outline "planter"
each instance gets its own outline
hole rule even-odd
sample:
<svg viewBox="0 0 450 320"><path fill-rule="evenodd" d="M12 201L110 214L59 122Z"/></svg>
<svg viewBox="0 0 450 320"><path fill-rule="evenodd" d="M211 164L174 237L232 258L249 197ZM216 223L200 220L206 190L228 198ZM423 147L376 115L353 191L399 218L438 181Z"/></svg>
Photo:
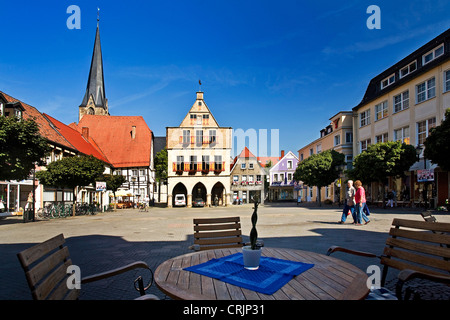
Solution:
<svg viewBox="0 0 450 320"><path fill-rule="evenodd" d="M244 266L247 270L257 270L259 267L260 260L261 254L261 248L254 250L251 249L251 246L244 246L242 249L243 256Z"/></svg>

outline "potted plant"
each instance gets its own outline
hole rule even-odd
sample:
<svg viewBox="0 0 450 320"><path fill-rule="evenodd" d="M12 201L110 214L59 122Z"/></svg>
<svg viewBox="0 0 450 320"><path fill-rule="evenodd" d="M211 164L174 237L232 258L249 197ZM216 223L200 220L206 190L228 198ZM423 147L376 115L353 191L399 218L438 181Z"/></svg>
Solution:
<svg viewBox="0 0 450 320"><path fill-rule="evenodd" d="M256 270L259 268L259 264L261 255L261 245L257 242L257 238L258 234L256 229L257 217L258 199L256 198L255 200L253 213L251 217L252 227L250 234L250 246L243 246L243 255L244 267L249 270Z"/></svg>

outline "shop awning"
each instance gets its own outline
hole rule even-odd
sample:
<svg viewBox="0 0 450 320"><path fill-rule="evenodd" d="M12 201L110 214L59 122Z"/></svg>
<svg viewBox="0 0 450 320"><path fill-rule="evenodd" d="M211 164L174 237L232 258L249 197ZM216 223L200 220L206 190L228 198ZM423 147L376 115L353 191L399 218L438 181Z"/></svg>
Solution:
<svg viewBox="0 0 450 320"><path fill-rule="evenodd" d="M116 197L123 196L132 196L132 192L128 190L119 190L115 192ZM108 195L112 197L115 195L112 192Z"/></svg>

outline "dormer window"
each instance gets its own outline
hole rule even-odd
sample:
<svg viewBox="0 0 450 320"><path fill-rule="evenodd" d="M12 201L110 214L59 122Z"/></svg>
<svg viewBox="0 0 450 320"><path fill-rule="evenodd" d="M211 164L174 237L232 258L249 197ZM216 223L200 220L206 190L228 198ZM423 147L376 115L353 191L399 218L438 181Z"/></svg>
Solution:
<svg viewBox="0 0 450 320"><path fill-rule="evenodd" d="M392 74L392 75L388 77L381 81L381 89L383 89L395 82L395 74Z"/></svg>
<svg viewBox="0 0 450 320"><path fill-rule="evenodd" d="M428 52L422 56L422 64L424 65L432 61L438 57L444 54L444 44L442 44Z"/></svg>
<svg viewBox="0 0 450 320"><path fill-rule="evenodd" d="M411 73L417 69L417 62L415 61L405 67L400 70L400 78L402 78Z"/></svg>

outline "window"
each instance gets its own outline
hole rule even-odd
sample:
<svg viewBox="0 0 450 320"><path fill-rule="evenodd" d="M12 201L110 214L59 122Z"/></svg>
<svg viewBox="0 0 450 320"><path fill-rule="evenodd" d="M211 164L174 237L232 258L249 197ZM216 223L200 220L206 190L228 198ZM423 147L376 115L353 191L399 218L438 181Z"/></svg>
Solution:
<svg viewBox="0 0 450 320"><path fill-rule="evenodd" d="M197 171L197 156L190 156L190 160L189 169L191 171Z"/></svg>
<svg viewBox="0 0 450 320"><path fill-rule="evenodd" d="M216 130L209 130L209 143L211 144L215 144L216 140Z"/></svg>
<svg viewBox="0 0 450 320"><path fill-rule="evenodd" d="M405 67L400 70L400 74L399 77L402 78L411 73L417 69L417 65L416 61L413 62L409 64L409 65Z"/></svg>
<svg viewBox="0 0 450 320"><path fill-rule="evenodd" d="M448 70L444 72L444 82L443 86L444 88L444 92L450 91L450 70Z"/></svg>
<svg viewBox="0 0 450 320"><path fill-rule="evenodd" d="M382 103L375 105L375 121L382 119L388 116L388 105L387 101L382 102Z"/></svg>
<svg viewBox="0 0 450 320"><path fill-rule="evenodd" d="M202 170L209 170L210 166L209 156L207 155L203 156L202 157Z"/></svg>
<svg viewBox="0 0 450 320"><path fill-rule="evenodd" d="M292 181L292 173L288 173L287 175L287 179L288 181Z"/></svg>
<svg viewBox="0 0 450 320"><path fill-rule="evenodd" d="M318 144L316 147L316 153L319 154L322 150L321 144Z"/></svg>
<svg viewBox="0 0 450 320"><path fill-rule="evenodd" d="M252 183L254 182L254 176L253 175L249 175L248 177L248 181Z"/></svg>
<svg viewBox="0 0 450 320"><path fill-rule="evenodd" d="M375 137L376 143L385 142L389 141L388 140L388 133L384 133L380 135L378 135Z"/></svg>
<svg viewBox="0 0 450 320"><path fill-rule="evenodd" d="M133 168L132 173L132 175L135 176L139 175L138 174L138 170L134 170Z"/></svg>
<svg viewBox="0 0 450 320"><path fill-rule="evenodd" d="M208 125L209 123L209 114L203 114L202 119L203 119L203 123L201 124L205 125Z"/></svg>
<svg viewBox="0 0 450 320"><path fill-rule="evenodd" d="M274 182L277 182L278 180L278 174L274 174L273 176Z"/></svg>
<svg viewBox="0 0 450 320"><path fill-rule="evenodd" d="M3 114L3 103L0 102L0 116L4 115Z"/></svg>
<svg viewBox="0 0 450 320"><path fill-rule="evenodd" d="M361 152L365 151L368 147L369 146L371 145L371 140L370 138L365 140L364 140L360 142L360 150Z"/></svg>
<svg viewBox="0 0 450 320"><path fill-rule="evenodd" d="M394 141L401 141L404 143L409 144L410 142L409 130L409 126L407 127L402 128L395 130L394 131Z"/></svg>
<svg viewBox="0 0 450 320"><path fill-rule="evenodd" d="M360 127L362 127L366 125L370 124L370 109L368 109L360 113Z"/></svg>
<svg viewBox="0 0 450 320"><path fill-rule="evenodd" d="M178 171L183 171L184 169L184 156L177 156L177 160L176 169Z"/></svg>
<svg viewBox="0 0 450 320"><path fill-rule="evenodd" d="M190 114L190 124L193 125L196 123L197 115L195 114Z"/></svg>
<svg viewBox="0 0 450 320"><path fill-rule="evenodd" d="M241 163L241 169L246 169L246 163Z"/></svg>
<svg viewBox="0 0 450 320"><path fill-rule="evenodd" d="M303 153L301 154L300 155L300 161L303 161L304 157Z"/></svg>
<svg viewBox="0 0 450 320"><path fill-rule="evenodd" d="M287 163L287 169L292 169L293 167L293 161L292 160L288 160Z"/></svg>
<svg viewBox="0 0 450 320"><path fill-rule="evenodd" d="M203 130L196 130L196 145L198 146L202 146L203 142Z"/></svg>
<svg viewBox="0 0 450 320"><path fill-rule="evenodd" d="M263 181L262 180L262 175L257 175L256 177L256 181L259 182Z"/></svg>
<svg viewBox="0 0 450 320"><path fill-rule="evenodd" d="M353 136L352 132L346 132L346 143L352 143L353 141Z"/></svg>
<svg viewBox="0 0 450 320"><path fill-rule="evenodd" d="M394 106L393 108L393 112L395 113L403 110L408 108L409 106L409 92L408 90L398 95L394 96L393 101Z"/></svg>
<svg viewBox="0 0 450 320"><path fill-rule="evenodd" d="M254 164L253 163L249 163L249 169L254 169Z"/></svg>
<svg viewBox="0 0 450 320"><path fill-rule="evenodd" d="M310 148L309 153L311 155L313 155L313 148Z"/></svg>
<svg viewBox="0 0 450 320"><path fill-rule="evenodd" d="M395 82L395 74L393 74L391 75L385 79L381 81L381 89L383 89L388 86Z"/></svg>
<svg viewBox="0 0 450 320"><path fill-rule="evenodd" d="M352 155L346 155L345 158L346 163L348 171L350 168L351 170L353 166L352 165L352 159L353 159Z"/></svg>
<svg viewBox="0 0 450 320"><path fill-rule="evenodd" d="M424 65L430 62L440 56L443 55L444 51L444 44L441 44L441 45L430 51L422 56L422 64Z"/></svg>
<svg viewBox="0 0 450 320"><path fill-rule="evenodd" d="M340 135L336 135L335 137L334 135L334 146L336 146L340 145Z"/></svg>
<svg viewBox="0 0 450 320"><path fill-rule="evenodd" d="M183 144L189 144L190 142L190 130L183 130Z"/></svg>
<svg viewBox="0 0 450 320"><path fill-rule="evenodd" d="M222 156L220 155L216 156L214 156L215 168L215 170L219 171L223 170L222 161Z"/></svg>
<svg viewBox="0 0 450 320"><path fill-rule="evenodd" d="M233 182L238 182L239 180L239 176L238 175L234 175L233 178Z"/></svg>
<svg viewBox="0 0 450 320"><path fill-rule="evenodd" d="M435 79L434 77L424 82L417 85L416 86L416 91L417 103L420 103L424 101L432 98L435 97Z"/></svg>
<svg viewBox="0 0 450 320"><path fill-rule="evenodd" d="M140 170L140 176L145 176L145 170Z"/></svg>
<svg viewBox="0 0 450 320"><path fill-rule="evenodd" d="M422 145L428 136L429 134L429 130L432 128L436 127L436 118L430 118L430 119L423 121L417 123L417 141L418 145Z"/></svg>

